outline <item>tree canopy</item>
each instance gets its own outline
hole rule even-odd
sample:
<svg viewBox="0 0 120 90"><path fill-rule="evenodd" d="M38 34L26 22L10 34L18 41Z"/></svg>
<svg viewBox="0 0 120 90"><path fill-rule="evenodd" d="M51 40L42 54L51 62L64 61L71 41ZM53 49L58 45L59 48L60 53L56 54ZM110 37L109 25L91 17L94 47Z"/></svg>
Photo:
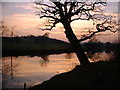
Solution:
<svg viewBox="0 0 120 90"><path fill-rule="evenodd" d="M83 41L87 39L89 39L97 33L99 32L103 32L108 30L112 32L116 32L118 29L117 24L117 20L116 22L115 16L112 15L108 13L107 15L104 10L100 8L107 6L107 4L106 0L95 0L91 1L89 0L85 1L75 0L40 0L36 2L36 6L37 12L36 14L41 18L45 18L49 19L47 21L48 23L46 25L47 28L40 28L43 30L52 30L55 26L56 28L56 24L61 23L67 22L64 20L67 20L69 24L70 23L73 22L77 20L85 20L90 21L88 20L93 20L93 21L96 26L96 30L94 31L89 30L89 35L85 35L85 36L80 38L78 41Z"/></svg>

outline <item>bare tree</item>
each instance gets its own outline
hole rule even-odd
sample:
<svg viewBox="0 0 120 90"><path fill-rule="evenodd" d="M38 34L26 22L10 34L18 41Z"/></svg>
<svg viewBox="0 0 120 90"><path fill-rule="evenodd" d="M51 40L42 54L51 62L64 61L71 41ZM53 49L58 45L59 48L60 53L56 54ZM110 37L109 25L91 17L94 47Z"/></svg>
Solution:
<svg viewBox="0 0 120 90"><path fill-rule="evenodd" d="M16 26L10 27L8 27L3 21L1 22L0 23L0 30L1 28L0 35L2 37L10 37L17 36L17 31L15 31Z"/></svg>
<svg viewBox="0 0 120 90"><path fill-rule="evenodd" d="M41 1L37 1L36 4L37 15L41 18L46 18L48 19L48 23L46 25L47 28L41 29L44 30L52 30L55 26L56 28L56 24L61 23L62 23L63 27L64 27L66 36L70 43L79 60L81 64L81 65L85 65L90 63L80 44L79 42L84 40L89 39L95 34L99 32L105 31L107 30L111 30L112 26L109 25L105 26L106 22L108 24L114 23L110 20L108 23L108 20L105 15L100 14L93 14L93 12L98 12L100 13L102 10L100 8L101 5L106 6L106 2L101 0L93 0L93 2L91 2L88 0L85 2L79 2L76 0L50 0L46 2L47 1L43 0ZM99 21L101 20L101 16L102 16L103 22L98 24L96 24L96 27L97 31L91 32L90 33L88 36L82 37L82 38L78 40L76 36L73 31L73 30L71 26L71 22L78 20L91 20L91 19L95 21L95 20Z"/></svg>

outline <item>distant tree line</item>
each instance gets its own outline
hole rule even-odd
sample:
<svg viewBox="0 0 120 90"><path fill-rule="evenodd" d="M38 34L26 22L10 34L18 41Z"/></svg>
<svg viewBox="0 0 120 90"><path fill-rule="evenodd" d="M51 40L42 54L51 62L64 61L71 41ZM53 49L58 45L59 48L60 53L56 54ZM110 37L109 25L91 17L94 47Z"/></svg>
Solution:
<svg viewBox="0 0 120 90"><path fill-rule="evenodd" d="M105 51L106 53L115 52L119 45L119 43L112 43L108 42L104 43L100 42L87 42L82 45L85 47L85 51L89 51L90 53L90 51L94 53L97 52L101 52Z"/></svg>
<svg viewBox="0 0 120 90"><path fill-rule="evenodd" d="M116 50L117 47L118 49L119 43L112 43L108 42L104 43L100 42L83 42L85 43L81 43L84 49L84 51L92 52L93 53L97 52L101 52L105 51L106 53L115 52ZM52 42L57 44L58 43L60 42L65 44L66 43L66 45L70 46L70 44L69 43L55 39L50 38L45 36L36 36L31 35L27 36L15 37L1 37L3 38L3 42L13 43L12 42L14 43L17 42L21 43L19 42L26 41L32 41L34 43L38 43L45 44L45 42L49 42L49 40L52 40ZM67 46L66 48L68 48ZM71 49L70 50L71 52Z"/></svg>

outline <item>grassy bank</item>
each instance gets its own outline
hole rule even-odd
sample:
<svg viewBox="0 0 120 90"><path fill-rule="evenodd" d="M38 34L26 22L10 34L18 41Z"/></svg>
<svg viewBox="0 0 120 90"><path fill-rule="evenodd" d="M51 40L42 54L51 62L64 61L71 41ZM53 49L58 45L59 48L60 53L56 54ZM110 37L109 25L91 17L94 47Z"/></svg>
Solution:
<svg viewBox="0 0 120 90"><path fill-rule="evenodd" d="M118 63L114 62L95 62L97 63L92 63L86 66L81 66L81 65L74 67L76 68L71 71L66 73L64 73L60 74L53 77L47 81L43 82L42 84L36 85L28 89L31 90L36 90L53 89L61 89L63 90L67 88L75 88L73 89L78 88L76 89L81 88L120 88L119 84L120 82L120 76L119 78L120 74L119 67L120 67Z"/></svg>
<svg viewBox="0 0 120 90"><path fill-rule="evenodd" d="M43 36L25 36L23 37L3 37L2 40L2 50L3 56L21 56L30 55L34 56L35 54L35 56L41 54L52 54L67 53L72 52L72 50L69 43L59 40L50 38ZM115 52L119 45L120 47L120 44L114 43L109 43L93 42L88 42L86 43L81 43L81 44L83 48L86 52L92 52L93 54L97 52L103 52L105 51L106 53Z"/></svg>
<svg viewBox="0 0 120 90"><path fill-rule="evenodd" d="M2 46L3 56L8 55L14 55L12 56L19 55L27 55L34 54L36 55L40 53L47 53L45 54L54 53L58 53L69 52L70 50L70 44L66 42L60 40L54 39L53 39L46 37L42 36L36 37L30 36L32 37L11 37L13 38L3 37L2 40Z"/></svg>

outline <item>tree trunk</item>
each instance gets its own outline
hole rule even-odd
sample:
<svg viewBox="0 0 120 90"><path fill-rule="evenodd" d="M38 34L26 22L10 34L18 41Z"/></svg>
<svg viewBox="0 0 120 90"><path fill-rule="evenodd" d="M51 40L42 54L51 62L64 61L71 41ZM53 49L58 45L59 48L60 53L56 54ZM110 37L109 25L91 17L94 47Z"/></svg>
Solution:
<svg viewBox="0 0 120 90"><path fill-rule="evenodd" d="M71 28L70 24L64 23L63 26L64 24L65 32L66 36L70 43L72 47L72 48L76 54L78 58L80 63L82 64L80 65L85 65L90 63L87 57L80 44L77 39L77 38L73 32L72 28Z"/></svg>

